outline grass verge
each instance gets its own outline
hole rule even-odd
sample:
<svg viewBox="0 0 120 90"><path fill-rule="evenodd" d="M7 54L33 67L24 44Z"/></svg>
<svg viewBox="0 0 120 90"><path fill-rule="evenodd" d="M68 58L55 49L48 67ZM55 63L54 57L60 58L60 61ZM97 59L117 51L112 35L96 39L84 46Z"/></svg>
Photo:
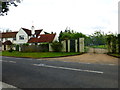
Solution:
<svg viewBox="0 0 120 90"><path fill-rule="evenodd" d="M82 54L78 52L24 52L12 51L14 52L3 51L1 55L0 53L0 55L4 56L8 56L19 57L23 57L36 58L44 58L51 57L55 57L68 56Z"/></svg>
<svg viewBox="0 0 120 90"><path fill-rule="evenodd" d="M103 49L107 49L107 46L105 45L97 45L95 46L95 45L90 47L94 48L98 48Z"/></svg>
<svg viewBox="0 0 120 90"><path fill-rule="evenodd" d="M108 55L115 57L120 58L120 54L114 54L108 53Z"/></svg>

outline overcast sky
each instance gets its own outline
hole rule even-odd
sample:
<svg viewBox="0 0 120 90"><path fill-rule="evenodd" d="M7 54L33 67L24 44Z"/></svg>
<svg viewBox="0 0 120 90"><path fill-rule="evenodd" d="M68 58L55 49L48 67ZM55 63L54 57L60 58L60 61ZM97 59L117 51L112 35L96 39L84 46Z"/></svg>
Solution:
<svg viewBox="0 0 120 90"><path fill-rule="evenodd" d="M33 24L35 27L35 29L42 29L47 32L55 32L59 33L62 29L63 32L67 26L71 28L70 29L74 30L78 32L81 32L85 34L90 34L97 30L101 30L105 32L106 33L110 31L114 33L117 33L118 31L118 1L120 1L120 0L23 0L23 2L18 5L20 6L16 7L10 7L10 11L9 11L7 16L0 16L0 28L8 28L12 30L13 31L17 31L22 27L30 29Z"/></svg>

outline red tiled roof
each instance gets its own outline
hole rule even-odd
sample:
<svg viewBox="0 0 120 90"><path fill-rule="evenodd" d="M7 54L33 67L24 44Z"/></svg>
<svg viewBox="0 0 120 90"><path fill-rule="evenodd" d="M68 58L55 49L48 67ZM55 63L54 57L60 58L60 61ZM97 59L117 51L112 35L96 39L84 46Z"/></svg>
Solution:
<svg viewBox="0 0 120 90"><path fill-rule="evenodd" d="M35 43L48 42L52 42L54 39L56 34L43 34L38 36L38 38L30 38L28 41L28 43ZM39 37L40 36L40 39Z"/></svg>
<svg viewBox="0 0 120 90"><path fill-rule="evenodd" d="M38 39L40 38L30 38L28 41L28 43L34 43L38 42Z"/></svg>
<svg viewBox="0 0 120 90"><path fill-rule="evenodd" d="M4 33L0 33L0 38L13 38L17 36L15 35L19 32L6 32Z"/></svg>

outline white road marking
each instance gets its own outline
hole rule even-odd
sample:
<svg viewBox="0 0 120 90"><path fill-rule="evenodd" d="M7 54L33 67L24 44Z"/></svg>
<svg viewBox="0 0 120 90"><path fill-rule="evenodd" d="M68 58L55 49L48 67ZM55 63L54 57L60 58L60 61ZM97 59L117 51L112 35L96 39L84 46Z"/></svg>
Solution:
<svg viewBox="0 0 120 90"><path fill-rule="evenodd" d="M10 61L2 60L2 62L5 62L16 63L15 61Z"/></svg>
<svg viewBox="0 0 120 90"><path fill-rule="evenodd" d="M9 61L9 62L13 63L17 63L14 61Z"/></svg>
<svg viewBox="0 0 120 90"><path fill-rule="evenodd" d="M17 59L24 59L22 58L14 58Z"/></svg>
<svg viewBox="0 0 120 90"><path fill-rule="evenodd" d="M101 74L103 74L103 72L99 71L87 70L78 69L65 67L61 67L53 66L42 64L34 64L32 65L38 66L51 68L55 68L68 70L78 71L89 72Z"/></svg>

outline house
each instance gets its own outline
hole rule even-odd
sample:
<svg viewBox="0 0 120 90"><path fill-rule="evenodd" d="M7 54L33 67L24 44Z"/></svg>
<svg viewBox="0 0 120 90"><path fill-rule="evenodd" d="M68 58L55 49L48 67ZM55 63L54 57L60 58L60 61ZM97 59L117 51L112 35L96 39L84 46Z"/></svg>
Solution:
<svg viewBox="0 0 120 90"><path fill-rule="evenodd" d="M5 33L0 33L0 41L3 43L7 41L11 41L13 44L16 39L16 34L19 32L3 32Z"/></svg>
<svg viewBox="0 0 120 90"><path fill-rule="evenodd" d="M17 32L10 32L0 33L1 34L0 39L1 42L2 40L2 44L3 43L9 40L10 41L12 42L10 43L17 44L22 44L27 43L30 38L34 36L35 37L39 35L43 29L37 30L33 30L36 32L34 33L31 32L33 31L25 28L19 28L21 29Z"/></svg>
<svg viewBox="0 0 120 90"><path fill-rule="evenodd" d="M1 46L1 50L9 50L11 48L9 47L13 42L14 44L14 42L16 39L16 34L19 32L6 32L4 33L0 33L0 40L2 45Z"/></svg>
<svg viewBox="0 0 120 90"><path fill-rule="evenodd" d="M0 33L0 40L2 44L2 50L7 50L11 49L7 47L10 45L13 44L18 44L18 45L26 43L33 44L37 45L35 44L45 43L45 42L49 43L55 40L57 40L56 34L42 34L40 33L44 30L43 29L35 30L34 25L33 27L32 25L31 30L24 28L20 28L20 30L16 32L8 32Z"/></svg>
<svg viewBox="0 0 120 90"><path fill-rule="evenodd" d="M41 33L43 29L38 30L34 30L34 32L33 34L33 30L30 30L25 28L21 28L16 35L16 41L13 43L18 44L22 44L27 43L30 38L32 37L36 37Z"/></svg>

